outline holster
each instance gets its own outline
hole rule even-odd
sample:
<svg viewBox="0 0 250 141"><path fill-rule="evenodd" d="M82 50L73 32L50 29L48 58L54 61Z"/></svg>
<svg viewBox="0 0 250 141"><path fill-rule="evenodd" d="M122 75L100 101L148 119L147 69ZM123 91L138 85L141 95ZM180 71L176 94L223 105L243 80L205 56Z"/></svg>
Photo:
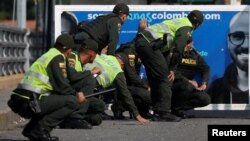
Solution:
<svg viewBox="0 0 250 141"><path fill-rule="evenodd" d="M39 103L38 104L37 94L35 93L24 91L26 92L22 92L22 94L18 93L18 94L20 95L16 95L17 94L12 94L10 99L8 101L8 105L11 109L14 112L20 115L21 117L29 119L29 118L33 117L33 116L41 113L41 109ZM21 95L23 95L30 98L31 99L27 99L20 96L18 96ZM18 92L14 92L16 93Z"/></svg>
<svg viewBox="0 0 250 141"><path fill-rule="evenodd" d="M36 93L32 93L32 96L29 102L29 105L32 111L36 114L40 114L41 113L41 109L39 104L38 101L37 94Z"/></svg>
<svg viewBox="0 0 250 141"><path fill-rule="evenodd" d="M147 40L154 51L155 50L160 49L164 47L167 43L167 34L165 34L163 35L163 39L157 38L159 39L155 39L151 34L149 31L143 30L142 32L138 33L137 37L138 36L140 36Z"/></svg>
<svg viewBox="0 0 250 141"><path fill-rule="evenodd" d="M166 45L164 41L161 39L157 39L153 41L150 43L150 47L151 46L153 50L161 49L162 48Z"/></svg>

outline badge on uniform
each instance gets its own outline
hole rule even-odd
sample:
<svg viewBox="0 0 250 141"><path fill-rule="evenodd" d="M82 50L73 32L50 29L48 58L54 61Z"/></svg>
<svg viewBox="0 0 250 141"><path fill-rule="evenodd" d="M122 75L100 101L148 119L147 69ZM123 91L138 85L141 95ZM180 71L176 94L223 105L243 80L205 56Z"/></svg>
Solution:
<svg viewBox="0 0 250 141"><path fill-rule="evenodd" d="M59 68L61 68L62 72L64 77L67 78L66 66L65 63L59 63Z"/></svg>
<svg viewBox="0 0 250 141"><path fill-rule="evenodd" d="M75 59L71 58L68 59L69 65L70 67L75 68L75 61L76 63Z"/></svg>
<svg viewBox="0 0 250 141"><path fill-rule="evenodd" d="M188 38L192 36L190 32L187 32L187 36Z"/></svg>
<svg viewBox="0 0 250 141"><path fill-rule="evenodd" d="M135 55L134 54L130 54L128 55L129 61L130 66L134 67L135 65Z"/></svg>
<svg viewBox="0 0 250 141"><path fill-rule="evenodd" d="M120 32L121 28L121 24L119 22L117 26L118 28L118 32Z"/></svg>

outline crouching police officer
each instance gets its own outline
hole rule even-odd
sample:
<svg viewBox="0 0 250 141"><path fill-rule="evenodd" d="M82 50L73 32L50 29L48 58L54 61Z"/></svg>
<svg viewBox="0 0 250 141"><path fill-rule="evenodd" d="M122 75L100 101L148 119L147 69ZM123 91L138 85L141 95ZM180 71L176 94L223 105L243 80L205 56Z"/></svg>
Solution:
<svg viewBox="0 0 250 141"><path fill-rule="evenodd" d="M78 92L68 83L69 81L67 78L67 71L66 58L70 55L71 51L71 47L73 46L74 42L72 37L66 34L64 35L60 35L56 40L54 47L44 54L35 62L32 65L22 80L18 85L16 89L12 92L11 98L8 102L9 107L16 113L25 118L32 118L23 130L22 134L27 137L32 141L59 141L58 137L51 137L50 134L51 130L55 127L68 116L78 109L80 105L80 103L84 104L85 98L83 92Z"/></svg>
<svg viewBox="0 0 250 141"><path fill-rule="evenodd" d="M123 70L126 78L126 82L129 90L134 100L139 112L141 116L148 119L152 117L152 116L149 112L151 101L149 89L148 85L140 78L139 73L141 62L136 52L135 51L135 43L136 42L132 41L124 44L121 44L120 48L117 49L116 54L123 62L124 64L124 68ZM122 110L117 108L117 110L112 112L116 112L118 117L122 117L121 112L122 114Z"/></svg>
<svg viewBox="0 0 250 141"><path fill-rule="evenodd" d="M96 67L95 67L91 70L83 70L85 64L88 63L92 63L96 57L96 53L98 52L98 45L94 40L90 39L85 39L87 40L84 40L81 46L76 53L72 53L68 60L71 71L74 71L78 73L71 73L74 75L69 76L69 79L72 86L78 91L83 91L86 97L87 96L93 93L94 89L96 86L96 81L93 75L101 73L100 72L100 68ZM61 128L77 128L78 125L77 122L72 122L72 119L76 119L82 116L90 125L87 125L85 129L91 129L92 127L91 125L99 125L103 122L102 121L101 113L103 113L105 109L105 103L100 99L98 99L94 97L91 97L86 100L86 103L88 103L88 106L85 105L85 107L73 113L61 124Z"/></svg>
<svg viewBox="0 0 250 141"><path fill-rule="evenodd" d="M186 118L188 117L185 113L186 110L189 110L198 107L202 107L207 105L210 104L210 97L205 91L207 87L207 83L209 79L210 75L210 69L208 65L199 53L193 47L192 37L190 37L187 42L184 52L181 54L181 58L180 62L172 63L177 64L178 64L176 68L172 68L175 72L175 79L173 83L172 90L173 90L172 103L172 113L179 117ZM198 85L198 84L194 78L196 74L201 74L201 81L202 81L201 85ZM178 60L171 60L174 61L180 61Z"/></svg>
<svg viewBox="0 0 250 141"><path fill-rule="evenodd" d="M122 70L124 66L124 64L120 58L109 55L101 54L103 55L97 55L96 58L92 64L89 64L85 65L86 69L88 70L92 68L97 66L101 68L101 74L100 74L96 77L98 84L102 86L104 89L112 86L113 84L117 91L117 98L119 102L123 105L125 109L129 111L135 118L137 120L141 123L144 124L148 122L149 121L145 119L140 115L136 106L130 92L127 87L126 80L124 73Z"/></svg>

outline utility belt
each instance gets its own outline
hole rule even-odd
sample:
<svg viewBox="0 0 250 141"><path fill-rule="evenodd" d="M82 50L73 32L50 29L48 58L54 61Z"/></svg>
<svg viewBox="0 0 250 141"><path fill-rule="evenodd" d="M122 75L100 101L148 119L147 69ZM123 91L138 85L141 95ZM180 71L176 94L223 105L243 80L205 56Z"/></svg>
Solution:
<svg viewBox="0 0 250 141"><path fill-rule="evenodd" d="M17 113L21 116L25 118L30 118L34 115L39 115L41 113L41 109L39 103L39 98L41 98L42 94L40 94L26 90L14 90L11 96L11 98L8 102L9 107L16 113Z"/></svg>
<svg viewBox="0 0 250 141"><path fill-rule="evenodd" d="M167 34L164 34L163 39L157 38L159 39L156 39L152 36L150 32L146 30L142 30L144 31L138 33L137 38L143 38L148 41L148 42L154 51L155 50L160 49L167 45L167 43L166 38Z"/></svg>

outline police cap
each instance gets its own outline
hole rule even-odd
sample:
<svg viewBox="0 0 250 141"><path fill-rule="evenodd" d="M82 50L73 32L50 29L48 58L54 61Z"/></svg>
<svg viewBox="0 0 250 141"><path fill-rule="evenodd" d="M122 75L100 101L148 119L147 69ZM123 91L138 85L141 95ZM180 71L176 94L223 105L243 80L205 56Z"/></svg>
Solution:
<svg viewBox="0 0 250 141"><path fill-rule="evenodd" d="M113 13L118 14L124 14L129 15L129 8L126 4L122 3L119 3L118 5L117 3L113 9Z"/></svg>
<svg viewBox="0 0 250 141"><path fill-rule="evenodd" d="M61 35L57 37L56 42L55 44L60 45L58 46L64 49L68 49L73 47L74 45L74 41L72 37L73 36L71 36L68 34L61 34Z"/></svg>
<svg viewBox="0 0 250 141"><path fill-rule="evenodd" d="M204 17L201 11L197 10L195 10L191 11L188 15L188 17L192 24L194 24L198 22L201 24L203 21Z"/></svg>
<svg viewBox="0 0 250 141"><path fill-rule="evenodd" d="M120 52L116 53L115 57L116 56L120 59L122 60L120 61L126 62L127 59L128 61L128 58L126 54L122 52Z"/></svg>
<svg viewBox="0 0 250 141"><path fill-rule="evenodd" d="M98 53L98 45L96 41L91 39L86 39L86 41L85 39L81 45L81 49L86 49L94 51L96 53Z"/></svg>

